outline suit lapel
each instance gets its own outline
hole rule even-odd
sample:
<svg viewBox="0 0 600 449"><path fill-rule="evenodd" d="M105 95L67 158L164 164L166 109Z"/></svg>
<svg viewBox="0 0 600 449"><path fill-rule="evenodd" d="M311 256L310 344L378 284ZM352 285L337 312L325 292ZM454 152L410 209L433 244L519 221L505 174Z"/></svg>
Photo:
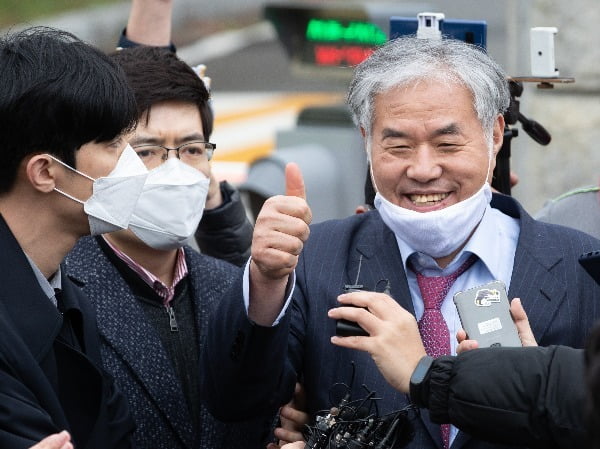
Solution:
<svg viewBox="0 0 600 449"><path fill-rule="evenodd" d="M347 270L347 278L352 283L362 284L366 290L375 290L381 292L385 287L386 281L390 281L391 296L405 309L414 315L414 308L405 272L395 236L391 230L384 224L378 213L372 213L371 223L362 227L355 240L356 251L352 252L353 256L349 259ZM431 422L427 411L423 410L419 417L437 446L441 449L441 437L440 426Z"/></svg>
<svg viewBox="0 0 600 449"><path fill-rule="evenodd" d="M505 214L519 220L520 230L508 295L510 299L517 297L521 298L524 308L528 315L530 324L538 342L542 340L558 309L567 292L567 286L556 273L567 271L561 252L557 251L557 247L552 245L553 237L549 236L547 227L533 219L520 205L516 200L509 196L494 194L490 205Z"/></svg>
<svg viewBox="0 0 600 449"><path fill-rule="evenodd" d="M389 280L391 296L405 309L414 314L414 309L408 285L396 239L393 233L383 222L377 212L371 212L370 223L363 225L357 235L355 241L355 250L350 252L351 256L348 261L347 270L347 278L350 283L362 284L365 290L382 292Z"/></svg>
<svg viewBox="0 0 600 449"><path fill-rule="evenodd" d="M556 312L566 295L567 285L555 274L565 269L562 255L554 248L548 245L549 237L545 235L545 229L537 223L527 214L523 211L521 215L521 231L517 248L509 293L509 298L520 297L537 340L541 341Z"/></svg>
<svg viewBox="0 0 600 449"><path fill-rule="evenodd" d="M100 333L104 341L130 368L137 381L143 386L152 402L154 402L164 415L166 419L189 448L193 445L193 433L190 414L185 404L183 392L171 362L156 331L148 321L141 306L115 267L106 257L94 239L87 238L81 241L69 256L69 260L77 260L76 264L68 262L69 275L84 284L84 290L95 306Z"/></svg>

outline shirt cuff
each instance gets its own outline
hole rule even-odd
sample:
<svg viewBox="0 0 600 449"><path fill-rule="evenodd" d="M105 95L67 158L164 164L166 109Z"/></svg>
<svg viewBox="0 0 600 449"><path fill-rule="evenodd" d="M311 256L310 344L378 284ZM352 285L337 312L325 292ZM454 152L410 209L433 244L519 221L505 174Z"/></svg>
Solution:
<svg viewBox="0 0 600 449"><path fill-rule="evenodd" d="M116 49L119 50L136 47L144 45L140 43L133 41L127 38L126 33L126 27L122 32L119 38ZM168 46L164 46L158 47L176 53L176 47L172 42Z"/></svg>
<svg viewBox="0 0 600 449"><path fill-rule="evenodd" d="M296 278L295 275L295 271L293 271L288 278L288 282L286 287L285 294L286 300L283 306L281 311L271 326L272 327L277 326L285 314L291 301L293 292L295 287ZM251 259L250 257L244 268L243 281L243 295L244 303L246 314L248 317L249 299L249 270Z"/></svg>

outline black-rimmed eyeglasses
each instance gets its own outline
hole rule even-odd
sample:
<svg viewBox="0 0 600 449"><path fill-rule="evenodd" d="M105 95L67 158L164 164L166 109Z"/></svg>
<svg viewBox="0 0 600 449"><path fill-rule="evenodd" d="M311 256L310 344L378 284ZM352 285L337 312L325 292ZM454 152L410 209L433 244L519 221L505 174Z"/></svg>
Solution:
<svg viewBox="0 0 600 449"><path fill-rule="evenodd" d="M191 165L195 163L211 160L216 144L202 141L187 142L175 148L171 148L156 144L144 144L132 146L133 148L147 167L153 168L158 166L167 160L169 151L175 151L180 160Z"/></svg>

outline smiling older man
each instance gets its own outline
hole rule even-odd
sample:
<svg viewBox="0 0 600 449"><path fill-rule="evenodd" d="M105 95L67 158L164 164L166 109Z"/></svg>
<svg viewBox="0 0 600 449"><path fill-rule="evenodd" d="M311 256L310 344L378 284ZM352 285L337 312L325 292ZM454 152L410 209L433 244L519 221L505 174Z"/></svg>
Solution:
<svg viewBox="0 0 600 449"><path fill-rule="evenodd" d="M249 272L249 312L237 302L221 302L219 313L228 319L212 319L204 366L209 376L204 388L216 415L227 420L271 410L290 397L295 379L301 377L306 390L308 411L314 413L337 404L347 392L352 400L366 397L364 385L375 394L380 415L408 406L410 399L387 384L368 354L330 345L337 323L327 317L328 310L338 305L337 298L348 287L374 292L386 292L404 308L416 316L425 348L434 356L456 352L455 333L461 326L452 298L455 293L497 279L508 285L510 297L521 297L539 345L562 344L581 348L593 322L600 314L600 290L576 262L581 253L600 247L600 242L585 234L533 220L513 198L492 194L489 184L503 137L503 113L510 101L503 69L478 48L453 40L436 41L405 38L387 43L356 68L347 99L363 136L377 192L374 211L313 226L295 269L296 281L292 305L286 308L282 288L289 280L289 269L278 271L264 262L260 243L254 247ZM433 425L425 411L413 420L415 434L409 448L498 448L447 426ZM300 216L302 204L292 200L286 209L282 208L283 197L262 209L263 217L272 220L276 229L294 228L294 216ZM333 387L340 382L348 385L339 395ZM275 221L274 208L282 212Z"/></svg>

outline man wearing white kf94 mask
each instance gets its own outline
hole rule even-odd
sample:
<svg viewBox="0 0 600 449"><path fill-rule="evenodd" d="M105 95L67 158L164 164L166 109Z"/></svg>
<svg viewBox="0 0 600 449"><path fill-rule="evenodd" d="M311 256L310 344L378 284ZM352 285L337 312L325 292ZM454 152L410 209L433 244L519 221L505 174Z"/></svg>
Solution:
<svg viewBox="0 0 600 449"><path fill-rule="evenodd" d="M71 440L73 446L82 449L129 448L133 422L127 413L127 404L103 369L100 353L100 340L93 311L87 298L67 275L61 261L81 236L126 228L148 172L127 146L127 133L134 127L137 117L134 97L121 70L107 56L68 33L48 28L35 28L0 37L0 215L0 412L0 448L25 449L51 434L64 431L59 441Z"/></svg>
<svg viewBox="0 0 600 449"><path fill-rule="evenodd" d="M92 182L92 193L86 201L82 200L55 186L55 191L82 205L88 218L91 236L127 229L142 193L149 172L128 144L119 157L114 170L107 176L96 179L72 167L53 156L48 154L52 159L68 169Z"/></svg>
<svg viewBox="0 0 600 449"><path fill-rule="evenodd" d="M216 146L209 141L213 123L207 89L194 71L171 52L151 47L123 49L112 56L125 71L138 103L139 123L129 142L149 171L142 194L132 215L129 230L93 238L82 239L66 259L69 274L81 282L97 312L105 366L129 401L137 428L133 438L136 446L158 449L229 448L263 448L262 431L270 427L262 421L245 424L225 425L218 422L207 412L200 394L200 355L204 345L209 314L214 303L219 302L239 269L229 263L198 253L184 243L196 230L203 214L231 213L232 198L224 198L237 192L209 182L211 172L210 161ZM231 238L225 237L213 244L231 245ZM223 216L222 227L232 221ZM243 207L242 218L247 224Z"/></svg>
<svg viewBox="0 0 600 449"><path fill-rule="evenodd" d="M356 68L347 98L356 124L363 135L377 193L375 211L314 225L297 264L292 306L286 308L284 295L268 294L289 280L286 271L266 270L269 265L253 257L261 252L252 248L253 259L263 276L250 272L250 286L263 295L250 295L248 312L236 302L222 301L211 325L204 364L208 373L204 391L214 412L221 419L241 418L283 404L292 393L295 379L303 378L309 414L332 408L342 398L331 399L332 386L351 383L346 391L355 403L366 396L363 386L377 396L376 408L381 416L406 407L410 400L387 383L368 354L339 347L355 348L354 341L369 338L369 345L384 344L392 326L374 305L386 294L421 321L421 336L436 351L454 353L457 345L455 336L462 326L452 300L454 293L497 279L508 285L510 298L520 297L529 317L535 337L541 345L560 344L581 347L594 320L600 316L600 290L578 264L579 254L600 246L600 242L579 232L534 221L512 197L490 194L490 179L503 139L503 113L510 103L505 72L482 50L459 41L404 38L387 42ZM444 447L478 449L495 447L454 429L432 423L425 412L412 420L415 432L408 448L431 449ZM335 317L355 321L360 318L370 336L335 337ZM439 310L429 306L433 282L457 272L453 285L438 295ZM246 344L235 358L230 355L235 333L246 335ZM290 203L280 218L281 222L294 210ZM278 316L277 325L257 331L255 322L270 327ZM365 291L343 294L347 286ZM272 375L259 375L268 366ZM352 304L362 307L337 307Z"/></svg>

